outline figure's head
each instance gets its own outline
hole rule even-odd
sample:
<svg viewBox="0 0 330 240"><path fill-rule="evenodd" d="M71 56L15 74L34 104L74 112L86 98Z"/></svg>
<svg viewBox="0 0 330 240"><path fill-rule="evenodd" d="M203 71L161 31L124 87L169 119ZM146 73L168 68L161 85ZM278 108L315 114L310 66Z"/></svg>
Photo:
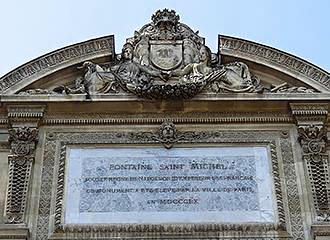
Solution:
<svg viewBox="0 0 330 240"><path fill-rule="evenodd" d="M164 122L160 127L159 133L162 139L170 139L175 137L176 133L176 129L175 125L171 122Z"/></svg>
<svg viewBox="0 0 330 240"><path fill-rule="evenodd" d="M200 49L200 60L201 62L205 62L208 66L210 64L211 60L211 51L208 47L203 45Z"/></svg>
<svg viewBox="0 0 330 240"><path fill-rule="evenodd" d="M122 49L122 58L125 60L132 60L133 58L133 47L130 43L126 43L126 45L125 43Z"/></svg>

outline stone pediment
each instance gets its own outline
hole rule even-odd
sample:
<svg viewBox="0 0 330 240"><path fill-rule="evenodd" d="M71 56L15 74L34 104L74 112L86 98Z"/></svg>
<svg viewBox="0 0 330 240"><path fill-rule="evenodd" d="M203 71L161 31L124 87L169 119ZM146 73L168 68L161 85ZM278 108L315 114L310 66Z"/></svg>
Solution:
<svg viewBox="0 0 330 240"><path fill-rule="evenodd" d="M330 91L330 74L323 70L299 58L272 48L245 40L224 36L219 36L219 46L218 53L212 53L205 43L204 38L185 24L180 22L180 17L172 10L164 9L155 13L150 22L134 33L134 35L126 40L121 54L115 54L114 45L114 36L107 36L66 47L45 55L21 66L0 78L0 92L3 96L2 99L17 97L23 98L32 97L43 99L51 97L62 98L69 101L76 98L97 99L159 99L163 100L172 99L210 99L210 97L217 99L232 97L237 98L277 98L281 97L298 99L321 97Z"/></svg>

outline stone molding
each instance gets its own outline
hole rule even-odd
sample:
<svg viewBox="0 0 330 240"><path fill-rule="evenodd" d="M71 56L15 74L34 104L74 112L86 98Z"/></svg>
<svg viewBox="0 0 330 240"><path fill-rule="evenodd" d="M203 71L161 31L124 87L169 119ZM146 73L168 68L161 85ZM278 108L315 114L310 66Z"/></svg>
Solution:
<svg viewBox="0 0 330 240"><path fill-rule="evenodd" d="M173 224L166 225L140 224L99 225L63 225L63 206L65 170L66 146L73 145L100 144L104 147L104 144L164 144L163 138L158 130L153 131L129 132L47 132L45 144L41 185L41 193L39 203L38 217L36 233L36 239L43 239L51 234L52 239L60 239L72 236L87 239L91 236L97 236L101 238L122 237L133 239L137 237L167 236L171 235L184 236L194 235L208 238L206 234L224 234L222 239L229 239L229 234L235 232L257 234L264 234L265 239L280 239L276 237L269 237L269 233L280 234L288 239L303 239L304 233L302 221L300 202L297 185L296 175L292 149L288 131L284 134L280 131L234 131L187 131L177 130L176 134L165 143L174 144L174 148L178 144L201 144L205 143L222 144L259 144L269 146L273 171L278 220L278 224L262 224L258 225L254 224ZM56 196L53 197L44 190L56 185ZM285 186L288 195L283 195ZM288 200L288 205L284 204L284 198ZM279 162L283 160L283 166Z"/></svg>
<svg viewBox="0 0 330 240"><path fill-rule="evenodd" d="M330 237L330 225L328 224L319 224L317 225L312 225L311 228L313 236L313 240L323 239L327 239L325 238L316 238L319 237Z"/></svg>
<svg viewBox="0 0 330 240"><path fill-rule="evenodd" d="M71 113L47 113L43 115L40 125L45 126L68 125L87 125L130 124L160 124L165 121L170 121L179 124L187 124L206 123L210 124L227 123L293 123L294 119L292 116L286 113L272 112L262 112L256 113L248 112L232 113L228 112L218 113L208 113L206 117L204 113L178 113L172 114L168 113L164 114L159 114L151 113L130 115L124 114L90 113L80 112L75 114ZM7 128L9 121L6 115L0 115L0 124ZM13 116L23 115L21 113L12 113ZM27 117L35 113L25 113ZM37 117L38 113L34 116Z"/></svg>
<svg viewBox="0 0 330 240"><path fill-rule="evenodd" d="M302 158L306 166L313 198L315 214L314 222L330 222L330 190L329 167L329 157L326 152L328 143L327 134L327 128L328 104L324 103L314 104L296 103L290 105L293 114L297 122L298 140L302 148Z"/></svg>
<svg viewBox="0 0 330 240"><path fill-rule="evenodd" d="M302 59L274 48L250 41L223 35L218 35L218 41L219 53L230 56L237 57L266 65L267 66L276 69L300 80L307 83L315 82L314 87L322 92L328 92L330 89L330 73Z"/></svg>
<svg viewBox="0 0 330 240"><path fill-rule="evenodd" d="M291 110L293 115L297 116L300 115L304 116L309 115L322 115L325 117L327 116L328 112L328 104L326 103L306 103L302 104L298 103L299 104L293 103L290 104Z"/></svg>
<svg viewBox="0 0 330 240"><path fill-rule="evenodd" d="M43 118L42 123L44 125L93 125L116 124L160 124L166 121L183 124L206 123L212 124L223 123L273 123L277 122L284 123L292 123L293 119L289 114L275 112L263 113L247 113L215 113L217 114L208 113L206 117L204 113L168 114L136 114L132 115L122 114L86 113L68 114L57 114L47 115Z"/></svg>
<svg viewBox="0 0 330 240"><path fill-rule="evenodd" d="M0 78L0 94L11 94L25 86L45 76L72 65L97 58L107 56L115 57L114 42L114 35L89 40L62 48L37 58L17 68ZM20 84L20 88L16 86Z"/></svg>
<svg viewBox="0 0 330 240"><path fill-rule="evenodd" d="M35 156L35 151L38 138L38 125L45 109L43 106L12 105L14 106L7 106L9 125L9 138L10 154L8 158L9 167L8 171L8 182L6 206L6 222L9 224L20 224L24 223L24 219L31 171Z"/></svg>
<svg viewBox="0 0 330 240"><path fill-rule="evenodd" d="M33 95L7 94L1 94L1 101L4 103L27 102L25 103L36 102L34 103L41 102L47 103L58 102L102 102L106 101L111 102L128 102L151 101L148 99L143 99L128 93L121 94L94 94L90 95L90 99L86 99L86 94L75 94L69 95L59 94L53 95L49 94ZM287 101L287 100L294 101L301 101L301 100L314 102L315 101L330 101L330 97L328 93L268 93L262 93L264 94L256 93L230 93L200 93L189 101L217 101L221 100L232 101Z"/></svg>
<svg viewBox="0 0 330 240"><path fill-rule="evenodd" d="M9 239L18 240L24 240L28 239L29 235L29 229L25 227L14 227L16 228L5 226L1 226L0 229L0 239L9 240Z"/></svg>
<svg viewBox="0 0 330 240"><path fill-rule="evenodd" d="M7 117L12 121L16 121L20 118L25 118L23 119L29 118L27 119L35 118L37 119L42 118L44 113L45 107L44 105L33 105L29 106L25 105L9 105L7 108L8 115Z"/></svg>

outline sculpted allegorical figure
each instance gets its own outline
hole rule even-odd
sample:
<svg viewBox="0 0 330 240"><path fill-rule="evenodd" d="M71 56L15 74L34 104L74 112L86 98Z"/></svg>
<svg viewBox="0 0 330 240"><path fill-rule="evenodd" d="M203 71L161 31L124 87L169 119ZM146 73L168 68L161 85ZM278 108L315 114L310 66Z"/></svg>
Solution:
<svg viewBox="0 0 330 240"><path fill-rule="evenodd" d="M199 63L191 63L187 65L182 69L174 70L170 72L170 76L174 76L183 77L182 80L184 82L195 82L201 80L202 80L211 73L213 72L213 70L211 66L211 52L209 48L205 46L202 46L200 50L200 59Z"/></svg>
<svg viewBox="0 0 330 240"><path fill-rule="evenodd" d="M241 62L236 62L232 63L226 64L224 66L227 72L223 75L222 80L222 88L227 89L234 91L246 90L246 88L248 88L253 85L250 72L247 65Z"/></svg>
<svg viewBox="0 0 330 240"><path fill-rule="evenodd" d="M122 57L121 62L117 65L113 67L112 71L116 72L116 73L123 81L124 82L128 84L133 84L148 83L151 79L151 77L157 77L163 79L163 77L160 71L159 70L155 70L147 66L142 65L133 61L133 47L130 43L126 43L123 47L122 52Z"/></svg>
<svg viewBox="0 0 330 240"><path fill-rule="evenodd" d="M175 70L170 72L170 76L178 76L184 82L191 82L208 81L208 83L214 82L219 88L224 89L228 91L235 92L242 92L247 91L254 88L253 82L247 65L240 62L236 62L218 66L214 67L211 66L211 52L209 48L203 45L200 49L199 63L192 63L187 65L182 69Z"/></svg>
<svg viewBox="0 0 330 240"><path fill-rule="evenodd" d="M85 69L85 73L83 77L79 77L75 79L74 84L73 86L62 86L56 87L53 91L58 93L75 94L81 94L85 93L87 94L87 98L90 98L91 93L92 94L108 92L110 90L106 88L109 82L100 74L104 71L103 70L100 66L93 63L89 61L85 61L81 67L78 67L78 69Z"/></svg>
<svg viewBox="0 0 330 240"><path fill-rule="evenodd" d="M125 85L128 90L133 90L136 85L143 84L148 84L152 78L160 78L164 80L162 73L158 70L155 70L147 66L142 65L133 61L133 47L130 43L126 43L123 47L121 57L122 55L121 61L117 65L113 66L108 69L104 69L100 66L91 62L85 62L81 68L85 68L85 76L81 79L77 79L74 87L72 88L65 87L65 93L82 93L86 92L88 97L92 94L112 92L118 92L120 84Z"/></svg>

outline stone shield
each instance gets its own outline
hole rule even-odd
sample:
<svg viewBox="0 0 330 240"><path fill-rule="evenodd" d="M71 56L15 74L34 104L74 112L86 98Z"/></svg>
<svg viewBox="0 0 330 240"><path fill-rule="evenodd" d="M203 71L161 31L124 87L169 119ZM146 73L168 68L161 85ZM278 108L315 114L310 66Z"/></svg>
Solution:
<svg viewBox="0 0 330 240"><path fill-rule="evenodd" d="M182 63L183 57L183 45L181 41L170 42L166 42L158 41L156 42L150 42L150 59L153 65L154 65L158 68L164 70L171 70L177 68Z"/></svg>

